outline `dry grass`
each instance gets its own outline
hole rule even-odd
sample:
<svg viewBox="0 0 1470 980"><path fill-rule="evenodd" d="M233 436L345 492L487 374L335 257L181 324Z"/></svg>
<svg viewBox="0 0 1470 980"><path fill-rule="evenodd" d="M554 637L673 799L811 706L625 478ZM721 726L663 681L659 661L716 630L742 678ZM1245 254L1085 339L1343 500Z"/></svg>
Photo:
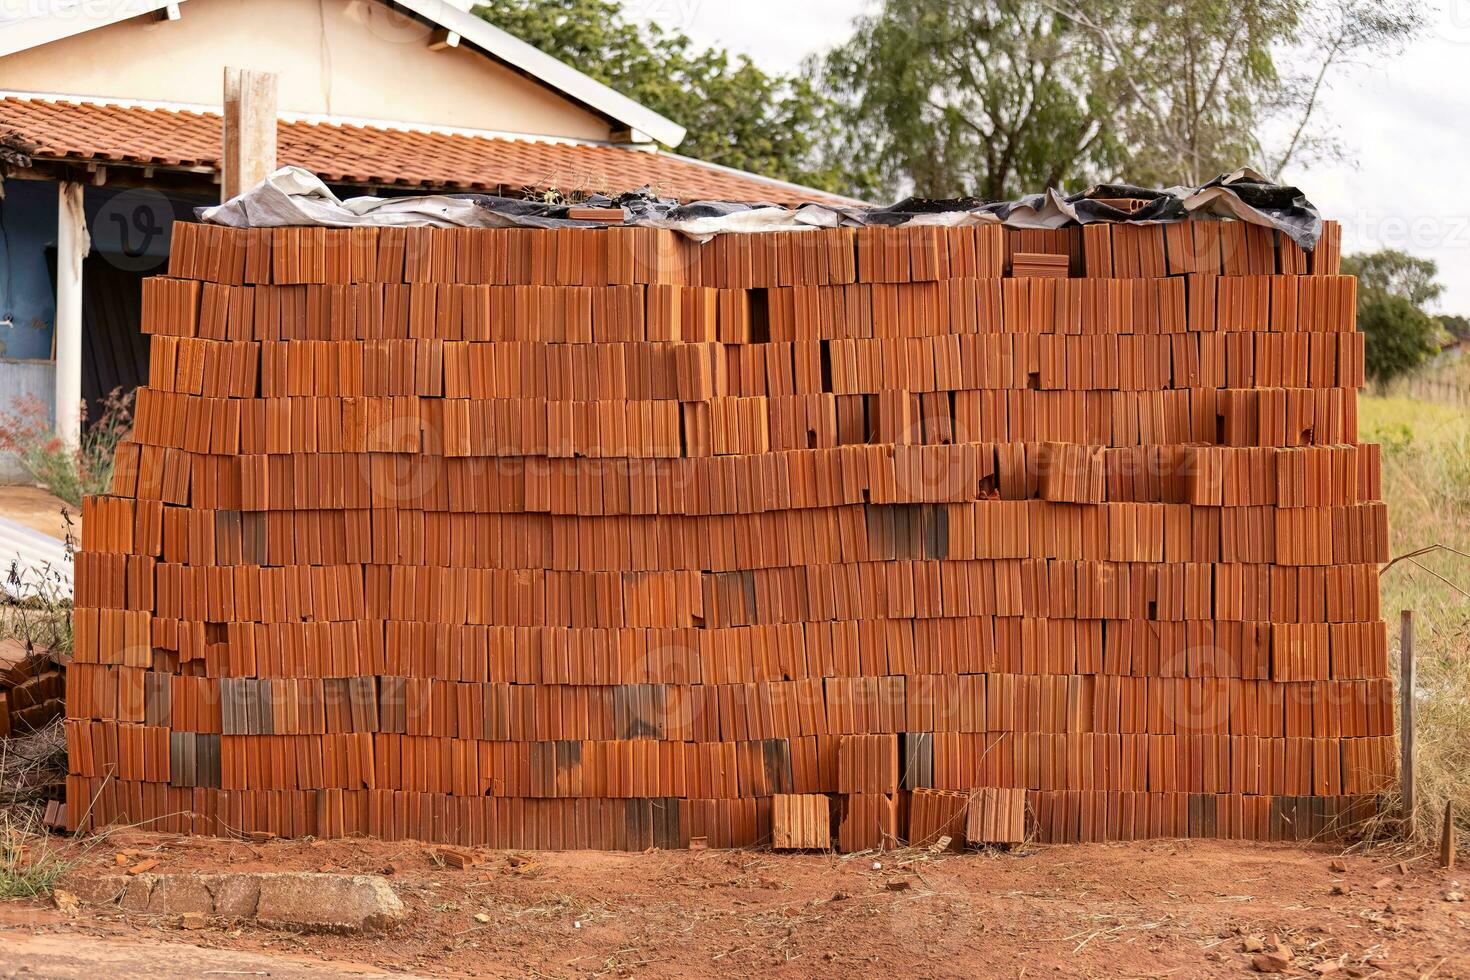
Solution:
<svg viewBox="0 0 1470 980"><path fill-rule="evenodd" d="M54 796L54 784L66 776L66 745L62 722L58 720L37 732L0 740L0 900L37 897L50 894L56 880L71 867L71 862L62 857L42 822L47 800Z"/></svg>
<svg viewBox="0 0 1470 980"><path fill-rule="evenodd" d="M59 656L70 654L72 647L72 596L60 571L48 565L44 567L26 567L14 559L0 566L0 574L4 580L0 593L0 640L13 639L33 650L48 651ZM78 543L69 528L65 537L66 559L69 563Z"/></svg>
<svg viewBox="0 0 1470 980"><path fill-rule="evenodd" d="M1361 412L1362 441L1384 445L1384 495L1390 510L1393 555L1397 556L1436 546L1441 549L1398 562L1382 576L1383 609L1390 622L1395 676L1397 672L1399 612L1412 609L1416 623L1417 703L1417 820L1404 832L1408 842L1427 846L1437 838L1445 802L1453 800L1463 829L1470 810L1470 660L1470 414L1461 403L1447 404L1410 397L1411 392L1427 393L1436 389L1408 380L1387 397L1364 397Z"/></svg>
<svg viewBox="0 0 1470 980"><path fill-rule="evenodd" d="M72 867L72 862L61 855L50 837L37 820L17 820L9 812L0 810L0 900L35 898L51 894L57 880Z"/></svg>
<svg viewBox="0 0 1470 980"><path fill-rule="evenodd" d="M58 719L40 729L0 739L0 900L32 898L50 894L57 879L72 865L60 855L42 821L48 800L55 799L67 772L66 741L62 721ZM23 570L14 562L0 570L8 587L0 591L0 639L16 640L33 651L48 651L63 659L72 649L72 602L55 570ZM69 551L74 543L68 534Z"/></svg>
<svg viewBox="0 0 1470 980"><path fill-rule="evenodd" d="M76 865L82 856L109 840L111 827L64 843L62 837L53 836L43 821L48 800L57 798L58 783L65 780L67 768L66 741L62 720L58 719L36 732L0 740L0 900L50 896L58 879Z"/></svg>
<svg viewBox="0 0 1470 980"><path fill-rule="evenodd" d="M14 823L37 822L44 811L47 800L53 798L55 785L66 778L67 767L66 742L62 721L58 719L38 731L0 740L0 814Z"/></svg>
<svg viewBox="0 0 1470 980"><path fill-rule="evenodd" d="M1392 398L1404 398L1439 405L1463 408L1470 407L1470 355L1456 353L1444 356L1431 362L1412 375L1396 379L1375 389L1374 395Z"/></svg>

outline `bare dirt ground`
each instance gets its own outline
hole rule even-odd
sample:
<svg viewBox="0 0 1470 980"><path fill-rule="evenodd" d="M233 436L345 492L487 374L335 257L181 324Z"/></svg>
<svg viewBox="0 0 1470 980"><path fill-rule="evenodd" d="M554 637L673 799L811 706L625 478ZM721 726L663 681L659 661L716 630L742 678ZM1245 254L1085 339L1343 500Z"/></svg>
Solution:
<svg viewBox="0 0 1470 980"><path fill-rule="evenodd" d="M859 972L931 976L1094 976L1191 977L1241 974L1251 969L1252 946L1278 940L1295 954L1287 973L1302 976L1470 977L1470 905L1446 899L1459 893L1457 875L1426 859L1400 864L1397 855L1347 855L1328 848L1193 841L1046 847L1009 854L780 855L753 851L653 852L642 854L484 852L485 864L462 870L443 867L429 845L352 840L246 843L121 831L88 846L72 876L117 874L116 854L159 861L153 873L303 870L385 874L412 916L386 935L303 935L224 923L185 931L179 922L92 905L70 916L43 901L0 903L0 976L397 975L440 976L849 976Z"/></svg>
<svg viewBox="0 0 1470 980"><path fill-rule="evenodd" d="M71 533L80 538L80 515L77 509L38 487L18 485L2 485L0 489L0 515L44 534L64 539L69 526L61 514L63 508L71 512Z"/></svg>
<svg viewBox="0 0 1470 980"><path fill-rule="evenodd" d="M300 980L325 975L354 977L358 980L402 980L409 975L383 973L363 964L331 962L282 954L267 955L234 950L219 950L174 943L160 945L148 938L112 939L61 934L32 934L8 931L0 932L0 978L120 978L234 976L262 976Z"/></svg>

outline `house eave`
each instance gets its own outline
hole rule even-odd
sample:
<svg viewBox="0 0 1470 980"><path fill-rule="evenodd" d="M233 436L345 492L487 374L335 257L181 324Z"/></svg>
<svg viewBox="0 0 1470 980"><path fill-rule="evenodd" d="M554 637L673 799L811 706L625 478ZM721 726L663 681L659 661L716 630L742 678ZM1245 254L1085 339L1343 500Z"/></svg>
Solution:
<svg viewBox="0 0 1470 980"><path fill-rule="evenodd" d="M0 24L0 58L133 18L175 7L188 0L178 0L174 3L145 0L119 0L105 5L83 0L64 0L45 15L20 18Z"/></svg>
<svg viewBox="0 0 1470 980"><path fill-rule="evenodd" d="M636 131L667 147L680 145L687 129L490 23L443 0L396 0L397 6L452 34L484 55L537 82L617 124L618 128ZM42 15L0 22L0 58L140 16L156 13L178 5L154 0L119 0L102 6L90 0L61 0L56 9Z"/></svg>

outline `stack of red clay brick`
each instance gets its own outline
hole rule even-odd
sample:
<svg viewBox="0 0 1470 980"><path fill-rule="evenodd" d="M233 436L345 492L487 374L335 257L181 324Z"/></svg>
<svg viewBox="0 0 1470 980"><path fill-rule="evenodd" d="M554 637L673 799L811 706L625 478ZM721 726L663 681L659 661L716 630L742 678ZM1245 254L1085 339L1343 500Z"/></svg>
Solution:
<svg viewBox="0 0 1470 980"><path fill-rule="evenodd" d="M58 660L50 652L34 652L17 640L0 640L0 739L27 734L44 728L62 714L64 690L63 672Z"/></svg>
<svg viewBox="0 0 1470 980"><path fill-rule="evenodd" d="M655 229L475 230L176 227L169 275L144 284L152 367L110 496L88 500L77 572L76 654L68 689L72 823L142 822L170 831L399 838L516 848L807 846L867 849L895 841L973 843L1185 837L1308 838L1366 816L1393 773L1391 698L1376 578L1387 547L1376 447L1356 445L1355 391L1364 377L1353 280L1339 275L1334 225L1313 254L1268 230L1231 220L1039 230L915 227L722 236L703 246Z"/></svg>

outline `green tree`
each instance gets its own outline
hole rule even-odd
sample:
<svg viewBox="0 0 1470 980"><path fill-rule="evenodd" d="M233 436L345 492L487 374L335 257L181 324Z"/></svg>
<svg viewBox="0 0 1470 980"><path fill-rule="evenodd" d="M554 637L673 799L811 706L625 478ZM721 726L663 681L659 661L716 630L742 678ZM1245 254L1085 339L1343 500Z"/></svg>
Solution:
<svg viewBox="0 0 1470 980"><path fill-rule="evenodd" d="M1367 373L1372 380L1381 383L1413 370L1441 349L1444 330L1439 320L1422 308L1442 295L1443 287L1437 280L1437 264L1432 260L1415 257L1396 249L1383 249L1376 252L1345 256L1342 265L1343 274L1358 276L1359 283L1358 325L1365 335Z"/></svg>
<svg viewBox="0 0 1470 980"><path fill-rule="evenodd" d="M993 199L1050 186L1081 187L1099 178L1158 184L1196 183L1255 159L1270 159L1272 173L1329 145L1315 130L1318 93L1341 63L1389 50L1416 32L1421 21L1416 0L1007 0L885 0L876 13L857 19L854 36L809 69L836 99L844 127L834 127L832 158L845 161L849 185L873 197L908 189L930 197L974 193ZM1268 128L1289 133L1278 153L1267 147L1259 135Z"/></svg>
<svg viewBox="0 0 1470 980"><path fill-rule="evenodd" d="M1435 261L1414 256L1397 249L1382 249L1374 252L1345 256L1342 265L1343 274L1357 276L1360 289L1400 296L1419 308L1436 301L1443 294L1443 287L1437 280L1438 269Z"/></svg>
<svg viewBox="0 0 1470 980"><path fill-rule="evenodd" d="M1039 0L1082 35L1091 71L1107 72L1114 101L1106 109L1120 152L1111 162L1129 181L1154 185L1197 184L1259 158L1261 148L1254 135L1264 105L1283 84L1271 51L1293 34L1302 5L1296 0L1243 0L1233 3L1198 0L1135 0L1099 4L1066 0Z"/></svg>
<svg viewBox="0 0 1470 980"><path fill-rule="evenodd" d="M1124 70L1125 96L1118 110L1128 152L1126 171L1130 179L1151 183L1198 183L1254 160L1269 175L1277 175L1298 158L1337 154L1339 146L1316 128L1320 94L1338 68L1398 50L1421 29L1424 21L1420 0L1123 0L1101 4L1070 0L1039 0L1093 36L1105 65ZM1263 139L1266 129L1281 131L1279 140Z"/></svg>
<svg viewBox="0 0 1470 980"><path fill-rule="evenodd" d="M492 0L476 7L475 14L687 128L688 135L677 151L703 160L824 189L836 188L836 171L820 162L815 132L823 112L823 100L807 78L766 73L745 56L733 56L721 49L698 49L683 33L667 32L655 24L640 27L626 20L616 0Z"/></svg>
<svg viewBox="0 0 1470 980"><path fill-rule="evenodd" d="M1470 340L1470 319L1463 315L1442 315L1440 319L1441 325L1454 341L1459 342Z"/></svg>
<svg viewBox="0 0 1470 980"><path fill-rule="evenodd" d="M993 200L1110 171L1118 150L1107 110L1118 88L1118 79L1101 69L1081 34L1042 3L1026 0L959 2L955 0L889 0L877 13L857 19L853 37L811 68L838 101L841 124L830 128L831 156L853 162L847 173L853 189L867 196L885 196L909 189L929 197L957 197L972 193Z"/></svg>
<svg viewBox="0 0 1470 980"><path fill-rule="evenodd" d="M1440 329L1437 321L1402 296L1391 294L1380 294L1369 298L1360 298L1358 318L1359 326L1365 335L1367 373L1372 380L1381 383L1414 370L1440 349L1438 341Z"/></svg>

